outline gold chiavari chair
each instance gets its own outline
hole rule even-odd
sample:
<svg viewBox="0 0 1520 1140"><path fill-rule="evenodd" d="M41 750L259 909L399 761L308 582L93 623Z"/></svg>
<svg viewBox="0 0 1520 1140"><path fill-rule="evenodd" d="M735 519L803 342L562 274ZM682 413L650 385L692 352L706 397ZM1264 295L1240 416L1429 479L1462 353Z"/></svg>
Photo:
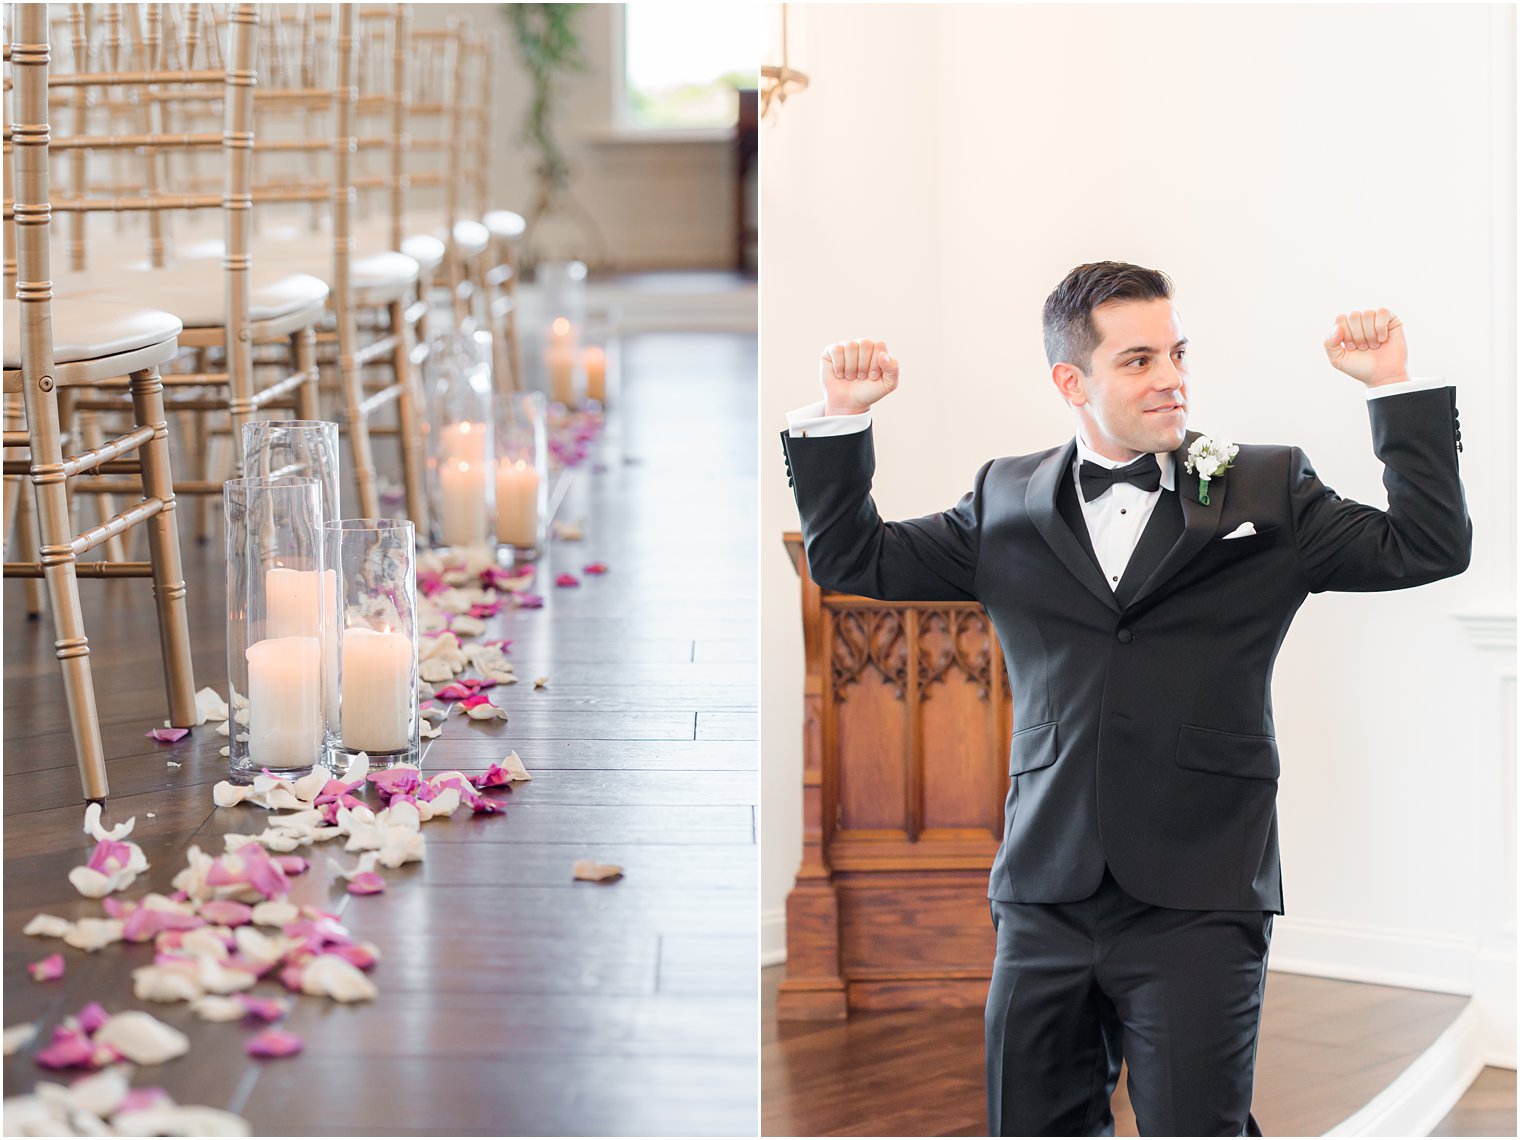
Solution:
<svg viewBox="0 0 1520 1140"><path fill-rule="evenodd" d="M101 301L54 301L50 283L48 6L40 3L14 5L14 26L6 30L7 91L14 91L14 115L6 134L8 190L5 212L7 248L15 251L14 299L4 301L4 392L22 399L24 427L5 427L4 446L28 451L28 460L6 459L5 474L25 473L32 485L41 537L37 560L4 564L4 574L46 580L72 730L85 798L103 802L109 790L77 578L89 569L100 577L152 577L172 725L194 726L196 715L184 582L174 515L176 502L159 365L175 356L181 322L168 312ZM60 393L127 375L135 424L127 433L78 454L64 454L59 407ZM138 475L142 499L100 525L75 534L67 502L67 480L91 471ZM80 556L139 523L147 525L151 557L148 563L78 563Z"/></svg>
<svg viewBox="0 0 1520 1140"><path fill-rule="evenodd" d="M230 415L234 465L240 468L241 426L264 408L291 408L304 419L318 414L315 330L325 311L329 289L320 279L276 265L256 264L250 252L253 202L251 185L257 8L235 4L224 26L245 57L223 52L224 66L169 70L162 32L167 5L96 5L106 28L141 25L137 70L113 70L110 35L102 56L89 43L88 71L53 74L48 81L54 88L99 88L138 108L139 131L127 135L102 133L109 121L90 120L87 133L56 140L55 150L128 151L138 155L142 181L137 192L104 196L93 183L82 194L53 203L56 211L85 213L133 211L146 214L147 260L129 264L93 262L85 271L58 276L55 294L78 299L130 299L172 312L185 323L180 343L195 350L192 371L165 375L165 385L176 391L194 390L169 401L169 410ZM224 235L221 264L204 258L175 257L169 222L173 213L219 211ZM221 149L224 189L219 193L163 187L160 172L167 153ZM203 114L208 103L223 107L223 130L165 131L162 124L176 113ZM176 484L180 494L220 495L221 480L205 477ZM203 6L194 21L197 39L216 35L215 8ZM108 411L120 406L108 398L77 400L80 411ZM254 346L275 346L261 351L272 379L261 381ZM118 493L120 487L102 479L80 489ZM186 47L179 61L194 61L196 52ZM176 19L188 26L189 14L175 8ZM198 432L198 455L205 457L204 436ZM210 370L218 357L223 368Z"/></svg>

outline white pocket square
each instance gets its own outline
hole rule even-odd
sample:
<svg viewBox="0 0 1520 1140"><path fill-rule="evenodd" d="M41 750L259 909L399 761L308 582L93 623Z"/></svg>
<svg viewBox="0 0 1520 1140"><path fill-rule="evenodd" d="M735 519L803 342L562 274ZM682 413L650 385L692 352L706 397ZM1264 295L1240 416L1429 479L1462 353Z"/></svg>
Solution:
<svg viewBox="0 0 1520 1140"><path fill-rule="evenodd" d="M1244 523L1228 534L1224 536L1222 540L1226 540L1253 535L1257 533L1253 523L1248 521Z"/></svg>

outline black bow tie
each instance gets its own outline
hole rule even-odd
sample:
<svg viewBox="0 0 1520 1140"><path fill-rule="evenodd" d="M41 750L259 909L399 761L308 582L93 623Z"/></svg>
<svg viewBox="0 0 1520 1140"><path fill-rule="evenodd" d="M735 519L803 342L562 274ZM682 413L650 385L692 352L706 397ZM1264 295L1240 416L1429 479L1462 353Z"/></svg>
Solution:
<svg viewBox="0 0 1520 1140"><path fill-rule="evenodd" d="M1154 454L1145 454L1127 465L1115 468L1109 468L1084 459L1080 466L1080 484L1084 500L1090 502L1102 495L1115 483L1126 482L1148 492L1158 491L1160 484L1160 467Z"/></svg>

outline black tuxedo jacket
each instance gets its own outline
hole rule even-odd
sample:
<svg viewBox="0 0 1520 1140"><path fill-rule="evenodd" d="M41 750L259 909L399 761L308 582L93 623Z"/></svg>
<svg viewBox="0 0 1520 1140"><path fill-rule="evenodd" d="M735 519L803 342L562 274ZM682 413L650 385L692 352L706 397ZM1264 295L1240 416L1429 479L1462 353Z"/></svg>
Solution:
<svg viewBox="0 0 1520 1140"><path fill-rule="evenodd" d="M1004 838L992 870L989 897L1011 902L1054 903L1081 900L1097 889L1106 862L1121 887L1140 901L1168 908L1283 911L1275 806L1279 766L1270 689L1273 663L1295 613L1309 592L1390 590L1416 586L1463 572L1469 561L1472 535L1459 474L1455 393L1449 386L1369 400L1374 451L1385 467L1388 511L1342 499L1321 482L1300 448L1242 444L1232 468L1210 482L1208 507L1197 502L1198 478L1184 471L1187 443L1174 452L1177 491L1163 494L1116 593L1093 560L1070 476L1076 441L1035 454L992 460L979 469L972 490L951 510L913 520L883 523L869 495L875 456L871 433L783 439L813 579L826 588L887 600L977 600L987 609L1009 665L1015 716ZM1248 520L1255 535L1224 538Z"/></svg>

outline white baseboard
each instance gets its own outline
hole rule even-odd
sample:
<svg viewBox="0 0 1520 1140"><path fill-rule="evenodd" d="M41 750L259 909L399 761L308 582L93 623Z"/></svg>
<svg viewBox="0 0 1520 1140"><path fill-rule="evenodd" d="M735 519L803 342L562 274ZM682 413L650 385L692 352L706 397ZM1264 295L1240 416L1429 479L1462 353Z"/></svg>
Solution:
<svg viewBox="0 0 1520 1140"><path fill-rule="evenodd" d="M1470 1003L1450 1026L1403 1073L1361 1109L1324 1135L1333 1136L1423 1137L1429 1135L1462 1096L1484 1066L1482 1016L1475 1006Z"/></svg>
<svg viewBox="0 0 1520 1140"><path fill-rule="evenodd" d="M588 297L594 306L616 305L618 312L618 328L623 333L708 331L721 332L756 332L758 328L758 288L752 283L735 288L657 291L648 289L620 288L615 283L595 284L588 289Z"/></svg>
<svg viewBox="0 0 1520 1140"><path fill-rule="evenodd" d="M1476 946L1469 940L1432 936L1413 931L1279 917L1274 925L1268 964L1270 970L1471 996Z"/></svg>
<svg viewBox="0 0 1520 1140"><path fill-rule="evenodd" d="M778 965L786 962L786 913L784 907L775 907L761 911L761 921L760 964L762 968Z"/></svg>

